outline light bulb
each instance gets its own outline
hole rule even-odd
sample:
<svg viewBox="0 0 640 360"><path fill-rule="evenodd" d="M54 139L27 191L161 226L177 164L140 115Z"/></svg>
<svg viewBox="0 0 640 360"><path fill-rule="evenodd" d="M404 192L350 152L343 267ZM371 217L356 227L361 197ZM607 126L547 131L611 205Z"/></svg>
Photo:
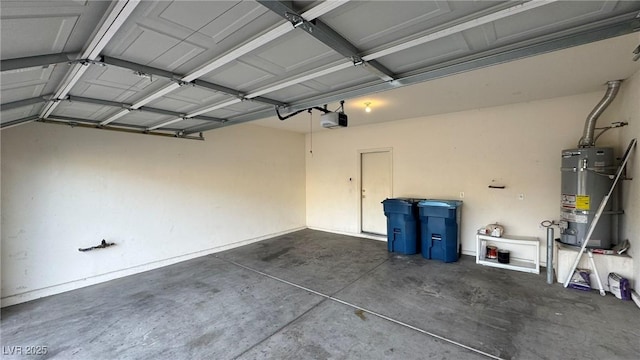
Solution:
<svg viewBox="0 0 640 360"><path fill-rule="evenodd" d="M366 107L365 108L365 112L370 113L371 111L370 102L365 103Z"/></svg>

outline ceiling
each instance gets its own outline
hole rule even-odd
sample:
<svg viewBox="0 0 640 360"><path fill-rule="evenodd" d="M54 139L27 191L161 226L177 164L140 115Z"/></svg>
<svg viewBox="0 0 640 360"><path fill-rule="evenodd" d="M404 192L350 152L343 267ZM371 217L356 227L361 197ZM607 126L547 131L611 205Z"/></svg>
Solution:
<svg viewBox="0 0 640 360"><path fill-rule="evenodd" d="M201 139L204 131L254 120L258 124L305 132L309 125L306 113L282 122L272 117L276 106L285 114L345 99L350 126L599 90L606 80L626 78L639 68L631 53L639 42L640 2L632 1L266 1L77 1L1 1L1 128L6 128L34 121L61 123L104 129ZM374 112L361 117L365 102L370 102Z"/></svg>
<svg viewBox="0 0 640 360"><path fill-rule="evenodd" d="M347 100L344 105L350 127L469 110L599 91L604 95L607 81L626 79L640 70L640 61L633 62L631 51L640 44L640 33L633 33L613 38L510 62L483 68L394 89L360 96ZM302 133L310 132L309 114L305 112L282 122L275 116L253 122L253 124ZM319 111L312 113L312 131L334 131L322 128L319 120ZM339 107L339 103L330 103L328 107L332 110ZM365 113L365 103L369 103L372 112ZM585 118L593 108L584 108Z"/></svg>

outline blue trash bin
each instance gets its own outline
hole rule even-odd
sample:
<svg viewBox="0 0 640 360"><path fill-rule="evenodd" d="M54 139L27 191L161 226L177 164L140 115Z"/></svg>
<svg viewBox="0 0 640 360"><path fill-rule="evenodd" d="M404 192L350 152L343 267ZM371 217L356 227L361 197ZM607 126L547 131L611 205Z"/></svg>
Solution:
<svg viewBox="0 0 640 360"><path fill-rule="evenodd" d="M387 226L388 252L395 252L407 255L415 254L419 252L419 222L417 205L422 199L400 198L391 198L383 201L384 212L387 218Z"/></svg>
<svg viewBox="0 0 640 360"><path fill-rule="evenodd" d="M462 201L454 200L425 200L418 203L420 223L420 232L421 252L423 257L427 259L435 259L444 261L445 263L458 261L459 255L459 230L460 216Z"/></svg>

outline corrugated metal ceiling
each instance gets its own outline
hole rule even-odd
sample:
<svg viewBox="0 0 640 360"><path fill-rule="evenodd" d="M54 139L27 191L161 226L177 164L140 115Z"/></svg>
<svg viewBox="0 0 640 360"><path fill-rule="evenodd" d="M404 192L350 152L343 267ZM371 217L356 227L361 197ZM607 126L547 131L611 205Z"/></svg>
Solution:
<svg viewBox="0 0 640 360"><path fill-rule="evenodd" d="M2 1L1 75L2 99L1 123L3 128L41 119L109 127L129 128L142 132L165 132L185 136L220 127L267 117L277 105L285 112L323 104L342 97L355 96L430 80L436 70L439 77L497 63L622 35L639 30L640 1L317 1L130 1Z"/></svg>

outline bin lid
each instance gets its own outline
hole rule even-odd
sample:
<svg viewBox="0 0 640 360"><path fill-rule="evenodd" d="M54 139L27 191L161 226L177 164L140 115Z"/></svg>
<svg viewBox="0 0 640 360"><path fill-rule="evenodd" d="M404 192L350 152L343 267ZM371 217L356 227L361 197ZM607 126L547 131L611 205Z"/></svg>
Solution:
<svg viewBox="0 0 640 360"><path fill-rule="evenodd" d="M418 204L419 207L439 207L456 208L462 205L462 201L458 200L446 200L432 199L428 199L426 200L420 201Z"/></svg>
<svg viewBox="0 0 640 360"><path fill-rule="evenodd" d="M423 199L407 198L401 197L399 198L388 198L382 201L383 204L388 203L398 203L409 204L413 204L420 203L418 202L425 200Z"/></svg>

